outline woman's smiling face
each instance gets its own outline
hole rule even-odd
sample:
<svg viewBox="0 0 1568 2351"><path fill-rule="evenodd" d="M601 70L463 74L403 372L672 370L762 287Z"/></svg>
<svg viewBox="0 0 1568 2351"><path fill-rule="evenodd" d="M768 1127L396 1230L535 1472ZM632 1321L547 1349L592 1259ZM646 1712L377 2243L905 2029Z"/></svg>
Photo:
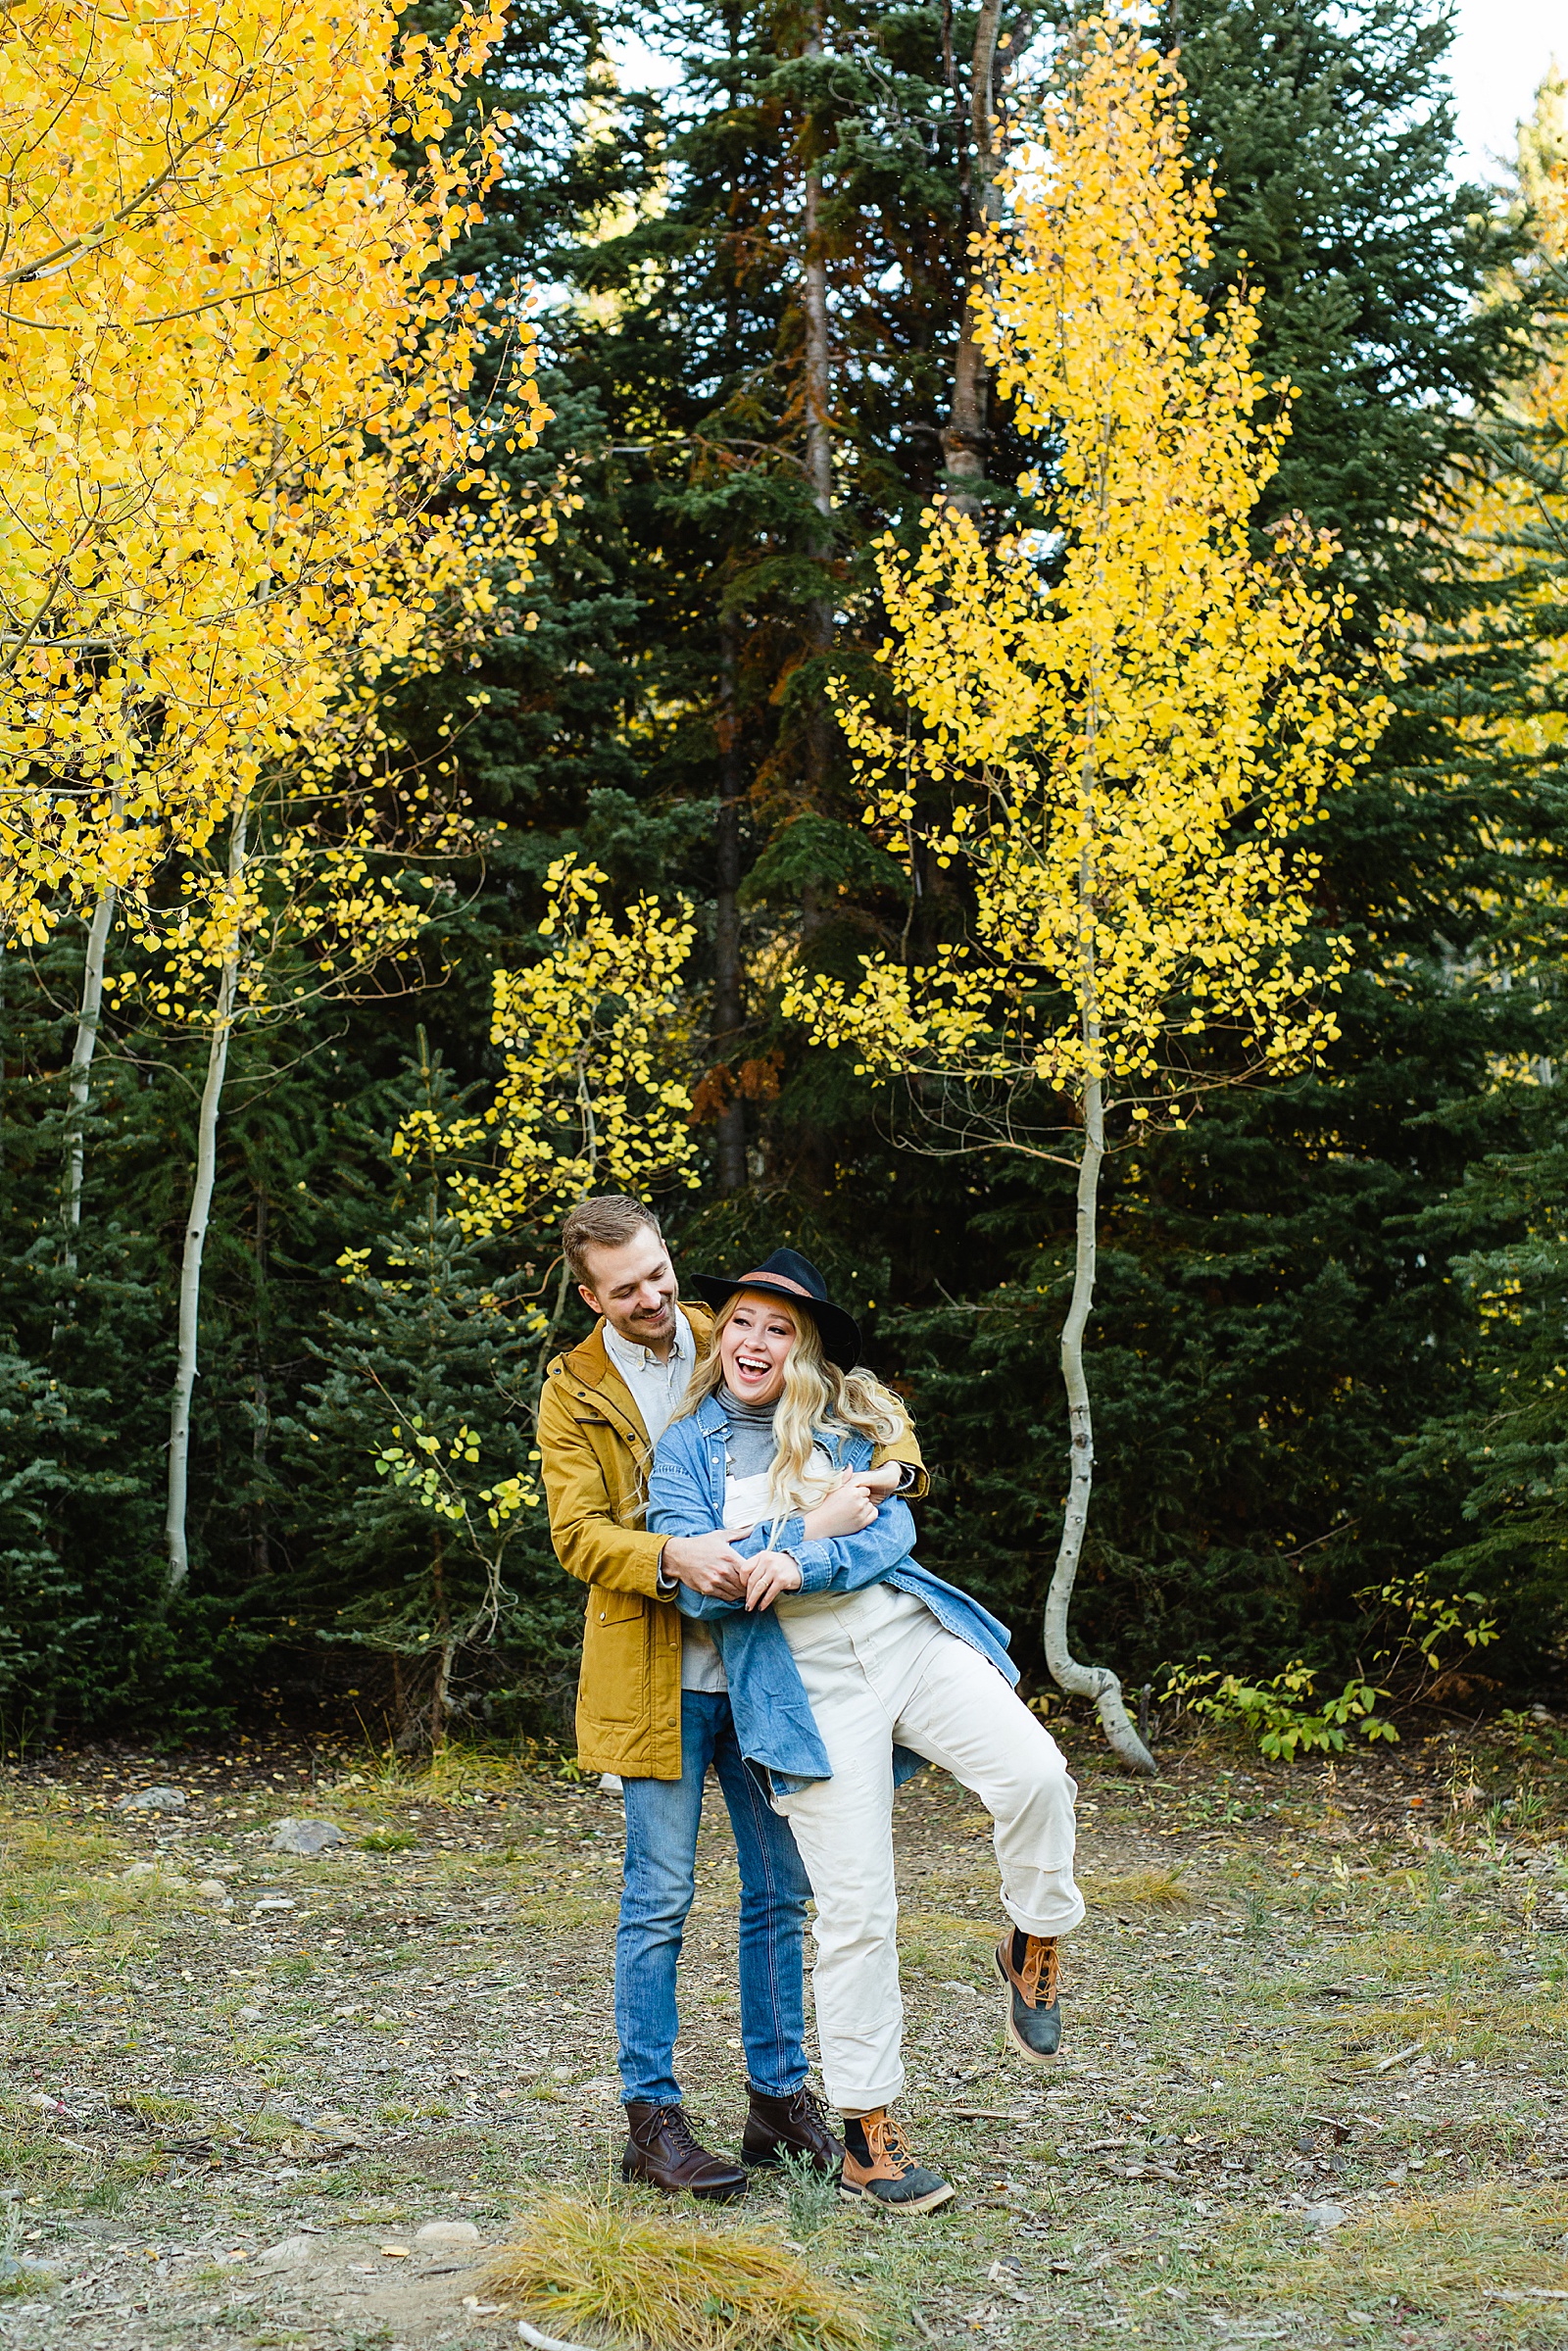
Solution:
<svg viewBox="0 0 1568 2351"><path fill-rule="evenodd" d="M791 1315L773 1300L758 1294L742 1293L719 1335L718 1347L724 1379L732 1395L748 1404L764 1405L775 1401L782 1393L786 1363L797 1335Z"/></svg>

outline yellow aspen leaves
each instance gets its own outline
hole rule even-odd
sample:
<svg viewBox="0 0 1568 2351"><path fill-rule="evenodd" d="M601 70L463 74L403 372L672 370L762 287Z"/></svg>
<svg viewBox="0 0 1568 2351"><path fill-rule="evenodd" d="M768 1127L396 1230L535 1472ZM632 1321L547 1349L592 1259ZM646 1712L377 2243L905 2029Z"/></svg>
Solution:
<svg viewBox="0 0 1568 2351"><path fill-rule="evenodd" d="M458 811L384 808L344 795L318 795L281 785L259 793L250 807L247 849L241 867L216 844L183 859L177 904L133 911L130 928L145 959L105 979L105 998L124 1011L136 1006L163 1023L210 1028L220 975L233 963L229 1017L234 1025L294 1019L305 1005L321 998L385 997L427 981L418 952L449 863L476 851L475 831Z"/></svg>
<svg viewBox="0 0 1568 2351"><path fill-rule="evenodd" d="M1183 1085L1180 1040L1227 1029L1249 1068L1284 1068L1331 1036L1341 946L1305 950L1316 868L1300 834L1365 759L1386 714L1338 641L1343 600L1325 580L1332 543L1293 520L1257 548L1250 522L1288 428L1288 400L1252 370L1256 298L1238 291L1208 316L1192 282L1209 257L1210 188L1188 173L1179 78L1128 22L1104 16L1079 29L1057 92L1018 127L1002 224L980 241L988 281L976 300L983 346L1020 425L1050 447L1053 529L988 541L968 516L935 508L912 554L885 540L877 560L891 635L881 651L902 714L891 724L851 696L839 708L867 794L866 821L906 859L916 837L940 864L959 865L971 900L967 932L913 967L869 956L858 984L799 975L786 1002L817 1039L854 1050L863 1069L1039 1083L1076 1096L1092 1082L1123 1101L1166 1099Z"/></svg>
<svg viewBox="0 0 1568 2351"><path fill-rule="evenodd" d="M483 461L495 440L525 446L542 420L526 318L514 318L502 388L486 405L475 389L497 332L473 282L439 272L494 171L494 126L444 155L460 92L501 31L501 5L461 6L446 33L421 32L385 0L346 0L328 12L271 0L227 0L220 11L186 0L19 0L0 26L0 929L36 939L58 911L113 884L132 898L172 844L202 845L263 772L290 762L350 689L408 667L454 614L501 615L549 518L517 514L495 496Z"/></svg>
<svg viewBox="0 0 1568 2351"><path fill-rule="evenodd" d="M405 1121L394 1147L400 1156L427 1155L452 1167L447 1193L461 1229L475 1238L553 1222L587 1194L603 1190L638 1192L678 1179L695 1189L697 1147L685 1075L691 1031L680 979L696 931L687 906L667 914L653 898L638 898L618 920L602 900L608 877L596 866L565 857L548 868L544 956L522 969L494 973L491 1038L504 1056L504 1073L490 1104L478 1115L445 1119L421 1110Z"/></svg>

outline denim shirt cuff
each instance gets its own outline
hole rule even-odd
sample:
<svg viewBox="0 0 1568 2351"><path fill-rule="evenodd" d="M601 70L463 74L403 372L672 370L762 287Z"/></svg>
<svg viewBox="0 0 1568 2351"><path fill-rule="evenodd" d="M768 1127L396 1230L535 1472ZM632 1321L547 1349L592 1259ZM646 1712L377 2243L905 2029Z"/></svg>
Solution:
<svg viewBox="0 0 1568 2351"><path fill-rule="evenodd" d="M776 1531L768 1530L772 1535L770 1547L779 1551L787 1551L799 1560L802 1556L803 1546L808 1549L821 1547L808 1543L805 1533L804 1516L796 1512L780 1523Z"/></svg>
<svg viewBox="0 0 1568 2351"><path fill-rule="evenodd" d="M800 1567L802 1576L800 1590L803 1593L819 1592L829 1588L834 1570L830 1545L824 1542L803 1541L792 1543L780 1543L776 1547L789 1549Z"/></svg>

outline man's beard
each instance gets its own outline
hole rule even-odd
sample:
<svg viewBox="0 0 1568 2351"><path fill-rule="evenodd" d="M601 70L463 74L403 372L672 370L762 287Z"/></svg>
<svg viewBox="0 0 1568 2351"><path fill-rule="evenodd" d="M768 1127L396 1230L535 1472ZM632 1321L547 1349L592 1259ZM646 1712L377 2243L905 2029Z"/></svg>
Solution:
<svg viewBox="0 0 1568 2351"><path fill-rule="evenodd" d="M641 1310L631 1317L633 1324L639 1326L658 1327L672 1318L673 1300L665 1300L657 1311Z"/></svg>

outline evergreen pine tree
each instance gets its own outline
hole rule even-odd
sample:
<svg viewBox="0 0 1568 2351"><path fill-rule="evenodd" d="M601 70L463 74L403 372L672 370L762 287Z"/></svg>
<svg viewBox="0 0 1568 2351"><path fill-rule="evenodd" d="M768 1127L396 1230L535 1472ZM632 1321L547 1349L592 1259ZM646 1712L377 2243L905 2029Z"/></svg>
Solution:
<svg viewBox="0 0 1568 2351"><path fill-rule="evenodd" d="M564 1669L578 1611L554 1560L536 1473L533 1432L546 1315L527 1301L529 1270L490 1271L448 1208L439 1167L421 1162L403 1175L378 1232L341 1253L342 1304L325 1312L299 1408L278 1427L289 1463L291 1531L300 1564L283 1587L290 1628L369 1653L360 1679L374 1679L400 1749L443 1742L451 1721L495 1722L498 1698L542 1695ZM451 1078L426 1050L405 1097L438 1119L456 1107Z"/></svg>
<svg viewBox="0 0 1568 2351"><path fill-rule="evenodd" d="M1535 243L1537 343L1484 426L1488 478L1473 500L1466 545L1497 591L1479 649L1462 639L1448 649L1449 663L1473 683L1468 732L1511 795L1504 838L1513 884L1502 896L1509 992L1524 1013L1513 1057L1494 1068L1484 1103L1467 1105L1467 1124L1494 1145L1450 1196L1430 1208L1420 1227L1434 1252L1446 1258L1474 1318L1466 1382L1439 1407L1409 1458L1402 1485L1417 1502L1435 1491L1463 1511L1435 1576L1479 1587L1505 1629L1496 1668L1511 1684L1534 1675L1543 1646L1555 1646L1568 1620L1568 1378L1562 1342L1568 1260L1568 1136L1559 1083L1564 1050L1562 812L1568 755L1568 112L1563 74L1551 73L1520 133L1518 219ZM1513 1111L1512 1150L1497 1150L1496 1118L1483 1124L1484 1109L1502 1102Z"/></svg>

